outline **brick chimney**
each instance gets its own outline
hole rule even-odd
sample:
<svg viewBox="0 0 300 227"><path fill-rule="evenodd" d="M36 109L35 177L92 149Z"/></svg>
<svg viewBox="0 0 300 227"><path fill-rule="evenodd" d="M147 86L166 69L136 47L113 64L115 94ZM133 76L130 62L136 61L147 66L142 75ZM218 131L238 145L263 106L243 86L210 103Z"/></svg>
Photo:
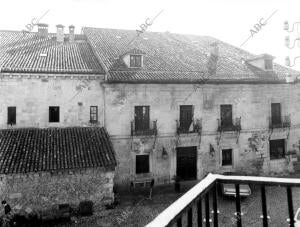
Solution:
<svg viewBox="0 0 300 227"><path fill-rule="evenodd" d="M69 42L74 42L75 38L75 26L74 25L70 25L69 28Z"/></svg>
<svg viewBox="0 0 300 227"><path fill-rule="evenodd" d="M57 32L56 36L57 38L57 42L64 42L64 26L60 24L56 26L57 28Z"/></svg>
<svg viewBox="0 0 300 227"><path fill-rule="evenodd" d="M219 49L218 44L219 43L215 42L211 44L210 45L209 50L210 52L208 57L207 67L209 76L216 74L218 60L219 54Z"/></svg>
<svg viewBox="0 0 300 227"><path fill-rule="evenodd" d="M219 50L218 43L216 42L214 42L210 44L210 55L218 56L219 54Z"/></svg>
<svg viewBox="0 0 300 227"><path fill-rule="evenodd" d="M47 37L48 35L48 24L39 23L38 25L37 23L38 29L38 35L41 37Z"/></svg>

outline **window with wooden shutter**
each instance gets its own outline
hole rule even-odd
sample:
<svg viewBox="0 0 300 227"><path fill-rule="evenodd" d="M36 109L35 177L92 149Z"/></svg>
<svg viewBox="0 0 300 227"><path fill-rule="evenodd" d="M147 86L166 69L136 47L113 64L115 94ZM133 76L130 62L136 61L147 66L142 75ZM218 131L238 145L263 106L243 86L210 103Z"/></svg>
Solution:
<svg viewBox="0 0 300 227"><path fill-rule="evenodd" d="M90 122L93 123L97 123L98 121L98 106L90 106Z"/></svg>
<svg viewBox="0 0 300 227"><path fill-rule="evenodd" d="M281 104L279 103L272 103L271 106L271 115L272 125L280 125L281 123Z"/></svg>
<svg viewBox="0 0 300 227"><path fill-rule="evenodd" d="M149 165L149 155L136 155L136 174L147 173L149 173L150 170Z"/></svg>
<svg viewBox="0 0 300 227"><path fill-rule="evenodd" d="M16 123L16 107L12 106L10 106L11 107L8 107L7 111L8 115L7 118L7 124L11 125L15 125Z"/></svg>
<svg viewBox="0 0 300 227"><path fill-rule="evenodd" d="M150 120L149 111L150 107L148 106L135 106L135 131L142 131L149 130L150 128Z"/></svg>
<svg viewBox="0 0 300 227"><path fill-rule="evenodd" d="M220 106L221 118L221 126L225 128L228 127L232 127L233 124L232 119L232 105L222 105Z"/></svg>
<svg viewBox="0 0 300 227"><path fill-rule="evenodd" d="M142 67L142 56L140 55L130 55L130 67Z"/></svg>
<svg viewBox="0 0 300 227"><path fill-rule="evenodd" d="M193 115L194 109L192 105L181 105L180 108L180 130L184 132L188 132L190 128L193 121Z"/></svg>
<svg viewBox="0 0 300 227"><path fill-rule="evenodd" d="M50 124L51 122L55 123L53 122L58 122L60 121L59 112L59 106L50 106L49 109L49 120Z"/></svg>

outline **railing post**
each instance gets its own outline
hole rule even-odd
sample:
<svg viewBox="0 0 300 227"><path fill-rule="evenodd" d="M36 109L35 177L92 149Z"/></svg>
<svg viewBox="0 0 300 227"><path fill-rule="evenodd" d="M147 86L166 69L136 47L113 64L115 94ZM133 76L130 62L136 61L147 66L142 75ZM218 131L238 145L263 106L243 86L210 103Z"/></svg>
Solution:
<svg viewBox="0 0 300 227"><path fill-rule="evenodd" d="M192 227L193 225L193 219L192 210L192 206L191 206L188 211L188 227Z"/></svg>
<svg viewBox="0 0 300 227"><path fill-rule="evenodd" d="M205 219L206 223L206 227L210 227L210 223L209 219L210 219L209 202L209 192L207 192L205 196L205 213L206 217Z"/></svg>
<svg viewBox="0 0 300 227"><path fill-rule="evenodd" d="M263 218L262 216L263 220L263 225L264 227L268 227L268 223L267 208L266 200L265 187L263 184L261 187L261 192L262 206Z"/></svg>
<svg viewBox="0 0 300 227"><path fill-rule="evenodd" d="M294 227L295 220L294 219L293 203L292 198L292 191L291 187L287 187L286 190L287 188L287 193L288 209L289 213L290 225L288 226L293 227Z"/></svg>
<svg viewBox="0 0 300 227"><path fill-rule="evenodd" d="M240 193L240 186L239 184L235 184L236 194L236 217L237 227L242 227L241 212L241 208Z"/></svg>
<svg viewBox="0 0 300 227"><path fill-rule="evenodd" d="M213 204L214 220L214 227L217 227L218 225L218 216L217 201L217 183L215 183L213 189Z"/></svg>
<svg viewBox="0 0 300 227"><path fill-rule="evenodd" d="M176 222L177 222L177 227L182 227L182 219L183 218L179 217Z"/></svg>
<svg viewBox="0 0 300 227"><path fill-rule="evenodd" d="M197 204L197 219L198 227L202 227L202 198L200 197Z"/></svg>

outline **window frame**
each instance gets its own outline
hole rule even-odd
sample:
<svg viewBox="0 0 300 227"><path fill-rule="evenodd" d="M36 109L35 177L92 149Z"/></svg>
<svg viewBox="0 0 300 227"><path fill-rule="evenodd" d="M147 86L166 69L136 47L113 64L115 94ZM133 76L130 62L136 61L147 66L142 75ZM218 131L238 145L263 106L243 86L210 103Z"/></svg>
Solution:
<svg viewBox="0 0 300 227"><path fill-rule="evenodd" d="M286 140L284 139L277 139L275 140L269 140L269 150L270 160L273 160L284 159L286 155ZM272 152L272 148L274 148L275 144L272 146L271 142L272 143L277 143L275 142L279 143L280 142L284 143L281 145L283 145L282 147L283 149L282 154L276 153L279 151L277 150L275 151L274 149ZM274 154L275 152L275 156Z"/></svg>
<svg viewBox="0 0 300 227"><path fill-rule="evenodd" d="M49 123L59 123L60 121L60 107L58 106L49 106ZM58 114L57 112L58 116L56 117L54 117L51 115L55 113L51 112L55 110L53 109L56 108L58 109Z"/></svg>
<svg viewBox="0 0 300 227"><path fill-rule="evenodd" d="M231 128L233 125L233 105L231 104L221 104L220 107L220 116L221 126L224 128ZM227 107L230 107L231 113L231 115L230 122L227 122L227 120L224 120L223 113L222 109ZM229 117L227 118L226 116L226 119L229 119Z"/></svg>
<svg viewBox="0 0 300 227"><path fill-rule="evenodd" d="M139 54L130 54L129 57L129 64L130 68L141 68L143 65L143 56ZM141 59L140 60L139 63L141 63L137 65L137 58Z"/></svg>
<svg viewBox="0 0 300 227"><path fill-rule="evenodd" d="M145 174L150 173L150 155L148 154L142 154L140 155L136 155L135 162L135 173L138 174ZM144 158L147 157L147 160L142 160L142 158ZM147 163L142 162L144 161L147 161Z"/></svg>
<svg viewBox="0 0 300 227"><path fill-rule="evenodd" d="M282 123L282 110L281 103L271 103L271 122L273 126L276 125L281 125ZM274 115L272 114L277 112L274 110L275 106L279 106L279 116L275 115L277 114Z"/></svg>
<svg viewBox="0 0 300 227"><path fill-rule="evenodd" d="M273 60L271 59L264 59L265 66L265 70L273 70Z"/></svg>
<svg viewBox="0 0 300 227"><path fill-rule="evenodd" d="M134 128L135 132L143 131L147 131L150 130L150 106L148 105L143 105L145 106L138 105L140 106L134 106L134 123L135 121ZM146 114L139 117L138 116L138 112L139 114L138 108L146 108ZM146 121L139 124L138 125L139 119L143 119L140 121ZM142 110L143 112L143 109Z"/></svg>
<svg viewBox="0 0 300 227"><path fill-rule="evenodd" d="M8 106L7 109L7 124L10 125L16 125L16 106Z"/></svg>
<svg viewBox="0 0 300 227"><path fill-rule="evenodd" d="M180 105L179 108L179 126L180 130L184 132L188 132L190 128L192 123L193 123L194 115L194 106L192 105ZM191 119L190 119L183 120L184 116L182 115L185 111L185 116L189 115L189 110L190 112ZM188 126L188 124L187 120L190 120L190 124Z"/></svg>
<svg viewBox="0 0 300 227"><path fill-rule="evenodd" d="M222 158L221 165L223 167L233 166L233 149L231 148L228 148L220 150L222 151L221 158ZM227 152L230 151L230 164L227 164L228 160L227 159L225 163L224 164L225 159L224 161L224 152Z"/></svg>
<svg viewBox="0 0 300 227"><path fill-rule="evenodd" d="M98 123L98 106L90 106L90 122L93 123ZM93 110L95 107L95 113ZM92 119L95 118L97 119Z"/></svg>

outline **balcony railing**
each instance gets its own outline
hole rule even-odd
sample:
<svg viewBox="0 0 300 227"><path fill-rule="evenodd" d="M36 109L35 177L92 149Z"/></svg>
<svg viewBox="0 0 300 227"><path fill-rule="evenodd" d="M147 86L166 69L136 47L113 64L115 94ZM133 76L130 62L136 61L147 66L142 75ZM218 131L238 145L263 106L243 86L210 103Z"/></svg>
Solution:
<svg viewBox="0 0 300 227"><path fill-rule="evenodd" d="M235 198L236 210L236 226L241 227L242 225L241 201L240 194L240 184L255 184L260 185L262 212L262 222L264 227L268 226L268 218L265 187L268 186L280 186L286 188L289 219L289 226L294 227L295 225L293 206L292 187L300 187L300 179L266 177L240 176L227 176L215 174L210 174L167 208L145 227L163 227L177 225L177 227L181 227L183 222L183 217L187 212L187 226L192 227L196 222L198 226L203 226L210 227L210 222L205 220L210 220L210 193L212 194L213 218L213 227L219 226L218 221L217 187L217 184L222 183L228 183L235 184L235 190L236 194ZM202 199L205 199L204 213L204 221L202 218ZM192 211L197 207L196 212ZM192 216L196 213L196 217Z"/></svg>
<svg viewBox="0 0 300 227"><path fill-rule="evenodd" d="M241 129L241 117L237 118L235 118L233 122L230 124L226 124L221 121L221 119L217 119L218 121L218 132L227 131L240 131Z"/></svg>
<svg viewBox="0 0 300 227"><path fill-rule="evenodd" d="M197 119L192 121L190 126L186 127L183 127L179 120L176 120L177 134L195 133L200 133L202 130L202 121L201 119Z"/></svg>
<svg viewBox="0 0 300 227"><path fill-rule="evenodd" d="M282 117L277 120L278 121L273 121L271 116L270 118L269 116L269 129L280 128L289 128L291 125L291 119L290 115L286 115L284 116L280 116Z"/></svg>
<svg viewBox="0 0 300 227"><path fill-rule="evenodd" d="M157 120L150 122L150 123L149 127L145 128L140 128L136 127L134 119L132 122L131 120L131 136L149 135L157 135Z"/></svg>

